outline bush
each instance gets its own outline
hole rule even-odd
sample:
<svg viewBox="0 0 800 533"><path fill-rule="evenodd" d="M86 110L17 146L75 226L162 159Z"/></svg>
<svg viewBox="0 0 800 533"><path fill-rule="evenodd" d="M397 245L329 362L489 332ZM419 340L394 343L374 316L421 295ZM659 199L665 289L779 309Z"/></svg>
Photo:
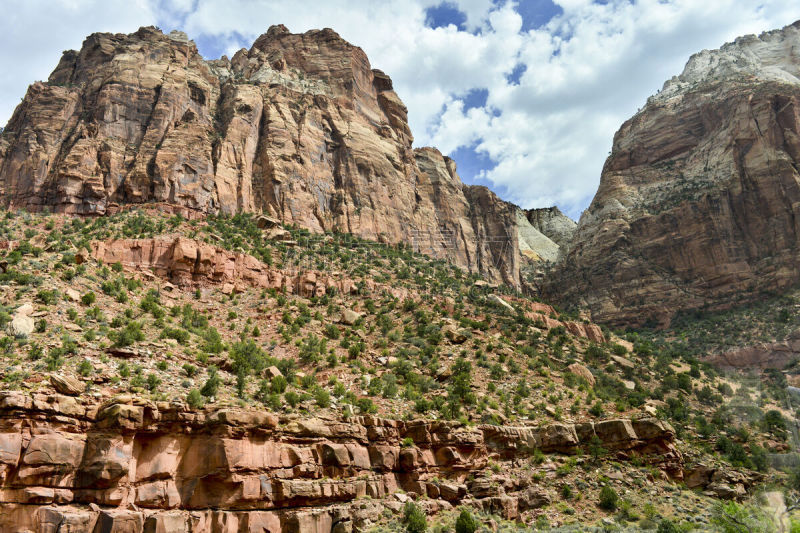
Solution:
<svg viewBox="0 0 800 533"><path fill-rule="evenodd" d="M81 297L81 302L86 306L90 306L94 304L96 300L96 296L94 292L91 291L86 293Z"/></svg>
<svg viewBox="0 0 800 533"><path fill-rule="evenodd" d="M657 533L679 533L679 528L671 521L667 519L663 519L659 524L657 529Z"/></svg>
<svg viewBox="0 0 800 533"><path fill-rule="evenodd" d="M114 341L114 347L128 347L136 342L143 341L145 337L140 322L132 321L126 324L125 328L111 335Z"/></svg>
<svg viewBox="0 0 800 533"><path fill-rule="evenodd" d="M289 391L284 394L284 398L289 405L293 408L297 406L300 402L300 398L298 394L293 391Z"/></svg>
<svg viewBox="0 0 800 533"><path fill-rule="evenodd" d="M271 381L270 386L271 392L279 394L283 394L288 386L287 380L285 379L283 375L278 375L273 377Z"/></svg>
<svg viewBox="0 0 800 533"><path fill-rule="evenodd" d="M424 533L427 529L427 518L420 508L413 502L410 501L405 504L403 511L403 521L406 526L406 531L409 533Z"/></svg>
<svg viewBox="0 0 800 533"><path fill-rule="evenodd" d="M90 361L83 359L79 364L77 370L80 375L84 377L88 377L92 373L93 367Z"/></svg>
<svg viewBox="0 0 800 533"><path fill-rule="evenodd" d="M194 409L197 409L202 407L204 403L204 398L200 391L196 389L192 389L187 396L187 402L190 407Z"/></svg>
<svg viewBox="0 0 800 533"><path fill-rule="evenodd" d="M40 290L37 294L38 299L46 305L51 305L57 302L59 298L59 293L55 290Z"/></svg>
<svg viewBox="0 0 800 533"><path fill-rule="evenodd" d="M456 533L474 533L480 525L477 520L468 509L462 509L455 523L455 529Z"/></svg>
<svg viewBox="0 0 800 533"><path fill-rule="evenodd" d="M598 506L605 510L612 511L616 510L619 501L619 497L615 490L609 486L605 486L600 490Z"/></svg>
<svg viewBox="0 0 800 533"><path fill-rule="evenodd" d="M330 394L324 388L318 387L314 393L315 400L318 406L323 407L321 408L326 408L330 406Z"/></svg>
<svg viewBox="0 0 800 533"><path fill-rule="evenodd" d="M218 370L214 367L210 367L208 370L208 378L202 388L200 392L203 396L207 397L211 397L216 396L217 393L222 380L218 375Z"/></svg>
<svg viewBox="0 0 800 533"><path fill-rule="evenodd" d="M602 401L598 401L589 409L589 413L593 416L598 417L602 416L604 412L603 407Z"/></svg>

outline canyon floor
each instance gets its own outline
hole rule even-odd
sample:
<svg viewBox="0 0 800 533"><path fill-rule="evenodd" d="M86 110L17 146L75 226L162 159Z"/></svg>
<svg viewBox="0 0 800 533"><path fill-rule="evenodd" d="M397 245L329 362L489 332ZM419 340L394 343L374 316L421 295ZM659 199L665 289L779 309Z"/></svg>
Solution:
<svg viewBox="0 0 800 533"><path fill-rule="evenodd" d="M796 442L795 413L785 390L792 366L757 373L718 369L701 357L721 347L698 341L736 321L710 318L692 330L615 332L400 246L363 241L347 234L311 234L260 215L187 219L156 205L91 219L11 210L0 213L2 325L7 332L0 344L0 531L231 531L412 531L493 530L601 530L716 531L745 519L761 527L774 505L765 503L765 491L796 494L791 452ZM780 341L794 326L794 301L787 295L763 324L735 342Z"/></svg>

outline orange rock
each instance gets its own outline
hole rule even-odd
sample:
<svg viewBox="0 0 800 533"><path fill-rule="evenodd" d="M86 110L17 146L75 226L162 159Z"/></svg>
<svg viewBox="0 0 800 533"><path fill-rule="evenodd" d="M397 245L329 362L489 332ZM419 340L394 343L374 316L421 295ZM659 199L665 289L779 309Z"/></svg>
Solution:
<svg viewBox="0 0 800 533"><path fill-rule="evenodd" d="M453 161L432 148L413 149L406 109L385 73L372 68L364 52L329 29L293 34L275 25L247 50L239 50L232 59L204 60L191 40L147 26L131 34L94 33L85 40L81 51L67 50L46 83L34 82L0 138L0 192L6 205L81 214L119 213L131 204L160 208L192 218L208 213L264 212L260 222L269 237L283 241L291 236L277 224L291 223L318 233L340 229L374 241L411 244L417 250L452 260L465 269L520 287L520 238L535 230L520 208L503 201L485 187L462 184ZM193 258L189 248L174 261Z"/></svg>

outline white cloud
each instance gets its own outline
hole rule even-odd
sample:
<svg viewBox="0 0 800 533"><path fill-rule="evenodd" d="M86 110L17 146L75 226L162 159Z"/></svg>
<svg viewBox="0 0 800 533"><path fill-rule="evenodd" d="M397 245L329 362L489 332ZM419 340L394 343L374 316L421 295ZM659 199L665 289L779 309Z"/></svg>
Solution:
<svg viewBox="0 0 800 533"><path fill-rule="evenodd" d="M442 3L438 0L327 0L296 2L277 0L181 0L177 2L102 0L13 0L0 21L0 122L5 122L30 81L47 77L64 48L78 48L83 37L94 31L133 31L140 25L159 23L167 29L178 26L198 41L212 39L226 54L248 45L272 24L282 23L295 32L331 26L346 39L364 48L374 66L391 75L397 91L409 108L409 119L418 146L432 144L447 152L473 145L497 162L497 167L485 169L481 177L507 193L506 198L527 207L557 204L575 216L587 205L596 188L603 162L610 148L613 133L666 79L679 72L690 54L704 48L715 48L737 36L783 26L800 17L800 8L782 0L636 0L612 0L600 4L585 0L555 0L564 12L542 27L524 33L515 1L453 0L466 17L466 32L453 27L426 28L426 8ZM488 90L487 107L467 109L463 101L475 88ZM518 84L508 83L506 76L519 62L527 67Z"/></svg>

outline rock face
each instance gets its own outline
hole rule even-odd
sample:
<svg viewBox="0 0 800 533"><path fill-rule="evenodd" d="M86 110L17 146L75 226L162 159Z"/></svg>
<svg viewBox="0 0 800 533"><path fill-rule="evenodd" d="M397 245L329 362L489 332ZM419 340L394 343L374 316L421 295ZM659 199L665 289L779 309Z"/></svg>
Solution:
<svg viewBox="0 0 800 533"><path fill-rule="evenodd" d="M784 369L800 356L800 330L796 330L782 340L770 343L759 343L754 345L738 347L729 351L711 354L704 359L717 367L725 369L752 369L756 368L763 369L767 368L778 369Z"/></svg>
<svg viewBox="0 0 800 533"><path fill-rule="evenodd" d="M554 206L549 208L530 209L525 212L526 217L531 225L557 245L563 247L568 244L574 233L577 226L576 222L571 219L562 213L559 208Z"/></svg>
<svg viewBox="0 0 800 533"><path fill-rule="evenodd" d="M242 49L230 59L206 61L181 31L165 35L151 26L129 35L99 33L87 37L80 52L67 51L46 83L33 83L0 138L0 192L5 205L80 214L104 214L123 204L163 203L198 213L254 211L315 231L338 230L375 240L410 243L420 250L441 255L468 269L521 288L519 272L521 258L553 257L554 244L541 234L533 253L520 254L521 240L528 251L533 229L517 207L502 201L487 189L462 185L453 161L431 148L413 149L406 108L392 88L391 78L371 68L365 53L328 29L292 35L284 26L273 26L247 50Z"/></svg>
<svg viewBox="0 0 800 533"><path fill-rule="evenodd" d="M607 450L637 457L673 475L682 476L682 457L673 444L675 433L669 425L656 419L618 420L578 424L555 424L539 428L498 426L468 427L449 422L397 421L365 416L346 421L279 417L266 412L229 409L190 412L181 405L117 398L102 405L84 404L72 397L0 393L0 530L11 533L64 531L125 532L319 532L364 530L385 507L400 509L398 498L390 496L399 490L430 498L423 503L430 512L467 502L514 520L520 511L545 504L551 498L528 479L493 479L481 475L491 460L521 460L535 451L573 453L596 436ZM412 439L414 446L401 446L402 439Z"/></svg>
<svg viewBox="0 0 800 533"><path fill-rule="evenodd" d="M665 325L679 309L706 307L714 310L754 298L762 292L778 290L800 282L800 246L800 21L781 30L740 38L718 50L701 52L691 58L682 74L666 83L663 90L617 132L596 196L582 218L544 292L567 304L590 309L595 320L636 325L648 320Z"/></svg>

